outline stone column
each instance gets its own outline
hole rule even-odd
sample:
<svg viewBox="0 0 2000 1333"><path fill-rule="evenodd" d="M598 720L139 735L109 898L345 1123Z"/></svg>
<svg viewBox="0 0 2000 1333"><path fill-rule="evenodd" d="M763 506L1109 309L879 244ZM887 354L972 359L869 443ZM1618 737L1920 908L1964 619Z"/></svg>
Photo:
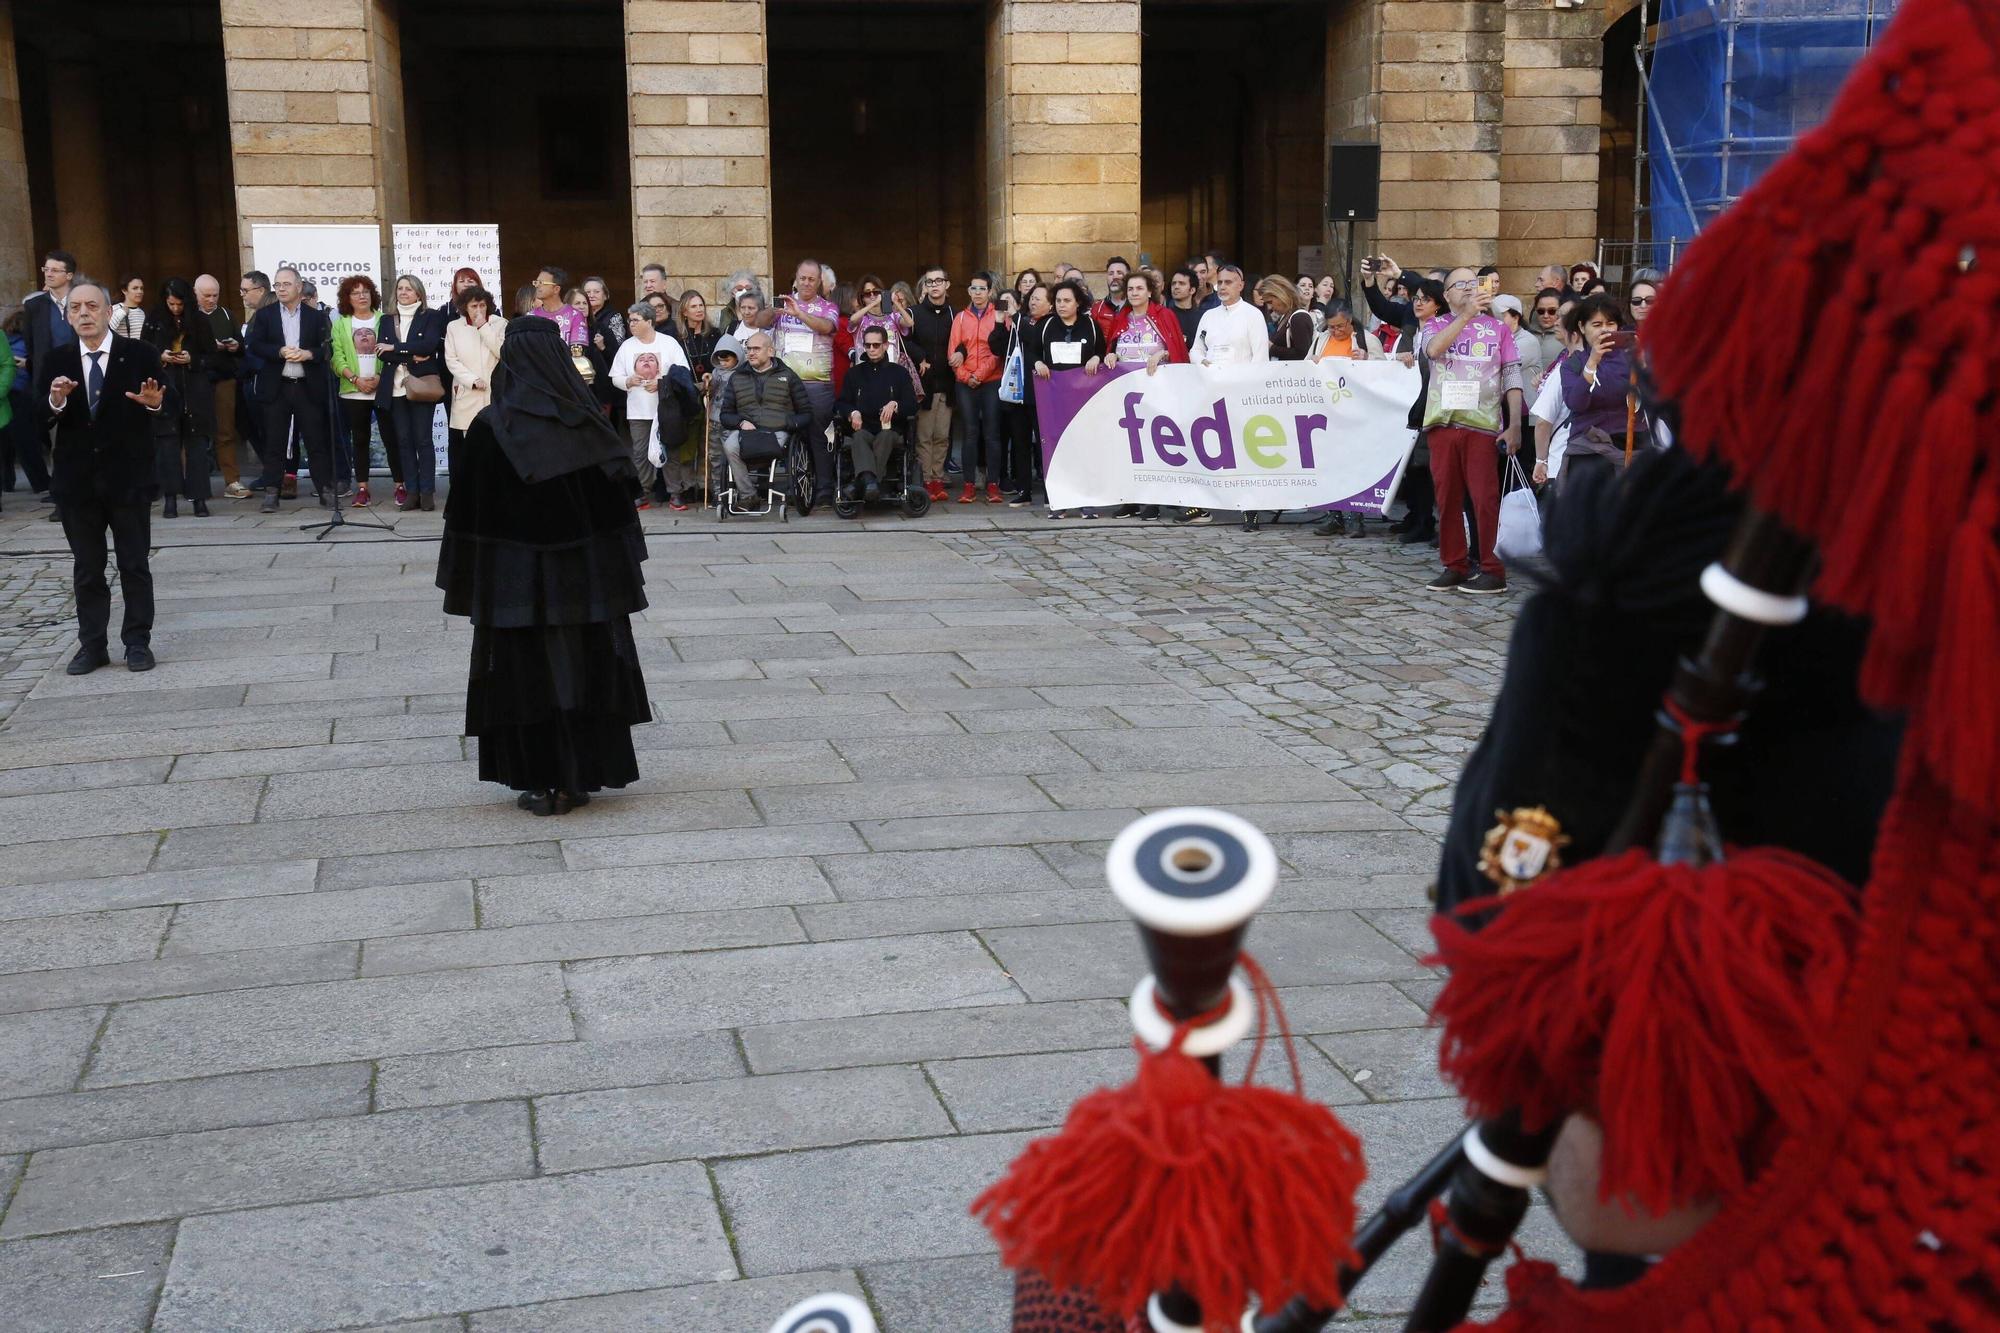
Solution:
<svg viewBox="0 0 2000 1333"><path fill-rule="evenodd" d="M1505 10L1490 0L1381 0L1379 131L1382 153L1381 217L1377 227L1378 247L1408 269L1497 262L1500 219L1501 100Z"/></svg>
<svg viewBox="0 0 2000 1333"><path fill-rule="evenodd" d="M1604 10L1594 6L1557 10L1538 0L1507 0L1504 59L1504 113L1501 134L1499 262L1505 290L1525 293L1540 266L1595 258L1598 215Z"/></svg>
<svg viewBox="0 0 2000 1333"><path fill-rule="evenodd" d="M773 277L765 0L625 0L628 90L631 104L630 145L634 216L634 277L645 262L662 263L676 289L687 285L716 295L729 272L744 268L769 280Z"/></svg>
<svg viewBox="0 0 2000 1333"><path fill-rule="evenodd" d="M988 254L1008 274L1026 266L1043 268L1065 259L1096 272L1113 253L1138 263L1140 244L1140 5L1138 0L990 0L987 31L988 147L987 164Z"/></svg>
<svg viewBox="0 0 2000 1333"><path fill-rule="evenodd" d="M220 0L242 265L251 264L251 226L257 222L374 224L381 228L385 255L391 242L387 223L408 217L409 186L404 137L399 35L391 0L316 0L310 5L283 0Z"/></svg>
<svg viewBox="0 0 2000 1333"><path fill-rule="evenodd" d="M0 0L0 303L40 287L39 269L34 249L19 88L11 6L8 0Z"/></svg>

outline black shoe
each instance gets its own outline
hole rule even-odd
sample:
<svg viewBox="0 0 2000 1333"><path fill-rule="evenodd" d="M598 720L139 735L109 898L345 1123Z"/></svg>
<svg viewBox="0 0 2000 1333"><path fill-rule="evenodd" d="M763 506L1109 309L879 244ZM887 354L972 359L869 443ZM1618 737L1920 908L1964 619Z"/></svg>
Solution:
<svg viewBox="0 0 2000 1333"><path fill-rule="evenodd" d="M1154 521L1160 518L1161 512L1161 507L1157 505L1148 505L1139 507L1136 517L1142 521Z"/></svg>
<svg viewBox="0 0 2000 1333"><path fill-rule="evenodd" d="M1212 523L1212 515L1208 510L1197 508L1189 508L1174 517L1174 523L1181 525L1198 525Z"/></svg>
<svg viewBox="0 0 2000 1333"><path fill-rule="evenodd" d="M517 806L538 817L546 817L555 814L555 798L552 793L545 791L525 792L517 800Z"/></svg>
<svg viewBox="0 0 2000 1333"><path fill-rule="evenodd" d="M178 517L177 506L177 499L173 496L168 496L163 498L162 519L171 519Z"/></svg>
<svg viewBox="0 0 2000 1333"><path fill-rule="evenodd" d="M1436 591L1450 591L1455 590L1468 581L1468 576L1449 569L1447 569L1425 585L1425 590Z"/></svg>
<svg viewBox="0 0 2000 1333"><path fill-rule="evenodd" d="M587 792L558 791L552 795L553 813L560 815L589 804L591 798Z"/></svg>
<svg viewBox="0 0 2000 1333"><path fill-rule="evenodd" d="M864 500L872 503L882 499L882 491L878 478L873 473L865 473L860 478Z"/></svg>
<svg viewBox="0 0 2000 1333"><path fill-rule="evenodd" d="M1457 588L1458 592L1471 594L1497 594L1506 592L1507 584L1505 577L1482 572L1461 582Z"/></svg>
<svg viewBox="0 0 2000 1333"><path fill-rule="evenodd" d="M87 675L101 667L108 665L110 660L108 653L103 649L84 648L79 650L65 668L67 674L73 676Z"/></svg>
<svg viewBox="0 0 2000 1333"><path fill-rule="evenodd" d="M330 508L332 504L332 498L331 493L325 490L316 490L315 495L316 501L320 508Z"/></svg>
<svg viewBox="0 0 2000 1333"><path fill-rule="evenodd" d="M127 648L125 654L125 660L128 670L135 672L150 671L156 664L156 658L149 648L143 645L134 645Z"/></svg>
<svg viewBox="0 0 2000 1333"><path fill-rule="evenodd" d="M1429 533L1426 528L1419 526L1406 529L1397 537L1398 545L1412 545L1421 543L1429 539Z"/></svg>
<svg viewBox="0 0 2000 1333"><path fill-rule="evenodd" d="M426 512L435 511L435 502L434 493L426 492L421 495L420 500L421 509Z"/></svg>
<svg viewBox="0 0 2000 1333"><path fill-rule="evenodd" d="M1346 515L1340 511L1335 511L1328 514L1313 525L1312 530L1316 535L1331 537L1344 534L1346 530Z"/></svg>
<svg viewBox="0 0 2000 1333"><path fill-rule="evenodd" d="M260 513L275 513L279 512L280 503L279 492L275 490L270 490L265 493L265 497L260 507Z"/></svg>
<svg viewBox="0 0 2000 1333"><path fill-rule="evenodd" d="M210 516L208 507L205 500L197 499L193 501L193 514L197 517L205 518Z"/></svg>

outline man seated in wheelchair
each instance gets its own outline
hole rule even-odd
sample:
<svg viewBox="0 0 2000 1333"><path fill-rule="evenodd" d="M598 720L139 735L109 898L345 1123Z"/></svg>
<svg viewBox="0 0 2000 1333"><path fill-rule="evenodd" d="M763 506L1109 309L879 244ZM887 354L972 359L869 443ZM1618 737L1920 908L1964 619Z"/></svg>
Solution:
<svg viewBox="0 0 2000 1333"><path fill-rule="evenodd" d="M887 330L873 325L862 332L862 359L847 371L834 415L845 435L845 450L852 469L852 481L843 487L843 498L873 502L882 498L881 475L904 443L917 413L915 390L907 369L889 357Z"/></svg>
<svg viewBox="0 0 2000 1333"><path fill-rule="evenodd" d="M804 386L797 374L775 356L771 333L758 329L745 340L745 364L730 375L722 393L719 422L724 432L723 447L739 501L747 501L761 496L763 492L753 468L783 458L793 434L811 429L812 413ZM746 462L745 447L749 446L753 456Z"/></svg>

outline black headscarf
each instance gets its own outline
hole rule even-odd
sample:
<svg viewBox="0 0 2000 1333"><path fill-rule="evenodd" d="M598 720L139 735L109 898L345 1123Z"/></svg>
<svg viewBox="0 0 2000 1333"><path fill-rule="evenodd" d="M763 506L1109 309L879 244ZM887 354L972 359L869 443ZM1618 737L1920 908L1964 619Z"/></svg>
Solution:
<svg viewBox="0 0 2000 1333"><path fill-rule="evenodd" d="M492 400L488 413L497 441L524 482L538 483L595 465L615 480L636 477L627 441L620 438L574 367L558 326L551 320L532 315L515 318L507 323L499 362L492 377Z"/></svg>

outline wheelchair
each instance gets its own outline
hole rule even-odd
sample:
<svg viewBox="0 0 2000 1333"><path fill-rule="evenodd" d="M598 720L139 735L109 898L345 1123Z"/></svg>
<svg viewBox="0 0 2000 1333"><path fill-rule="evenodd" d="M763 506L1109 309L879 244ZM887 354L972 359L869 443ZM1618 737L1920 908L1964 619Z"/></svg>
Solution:
<svg viewBox="0 0 2000 1333"><path fill-rule="evenodd" d="M878 480L881 491L880 504L900 506L908 518L922 517L932 504L918 470L914 442L904 433L905 437L887 461ZM837 420L833 453L835 465L833 510L839 518L852 519L860 517L868 503L862 497L847 446L852 430L846 420Z"/></svg>
<svg viewBox="0 0 2000 1333"><path fill-rule="evenodd" d="M743 431L740 449L745 466L759 487L756 495L742 495L736 490L733 473L719 440L711 452L711 507L717 521L746 516L761 517L776 512L782 522L787 522L792 509L807 517L813 509L813 463L808 431L794 432L781 444L770 431Z"/></svg>

